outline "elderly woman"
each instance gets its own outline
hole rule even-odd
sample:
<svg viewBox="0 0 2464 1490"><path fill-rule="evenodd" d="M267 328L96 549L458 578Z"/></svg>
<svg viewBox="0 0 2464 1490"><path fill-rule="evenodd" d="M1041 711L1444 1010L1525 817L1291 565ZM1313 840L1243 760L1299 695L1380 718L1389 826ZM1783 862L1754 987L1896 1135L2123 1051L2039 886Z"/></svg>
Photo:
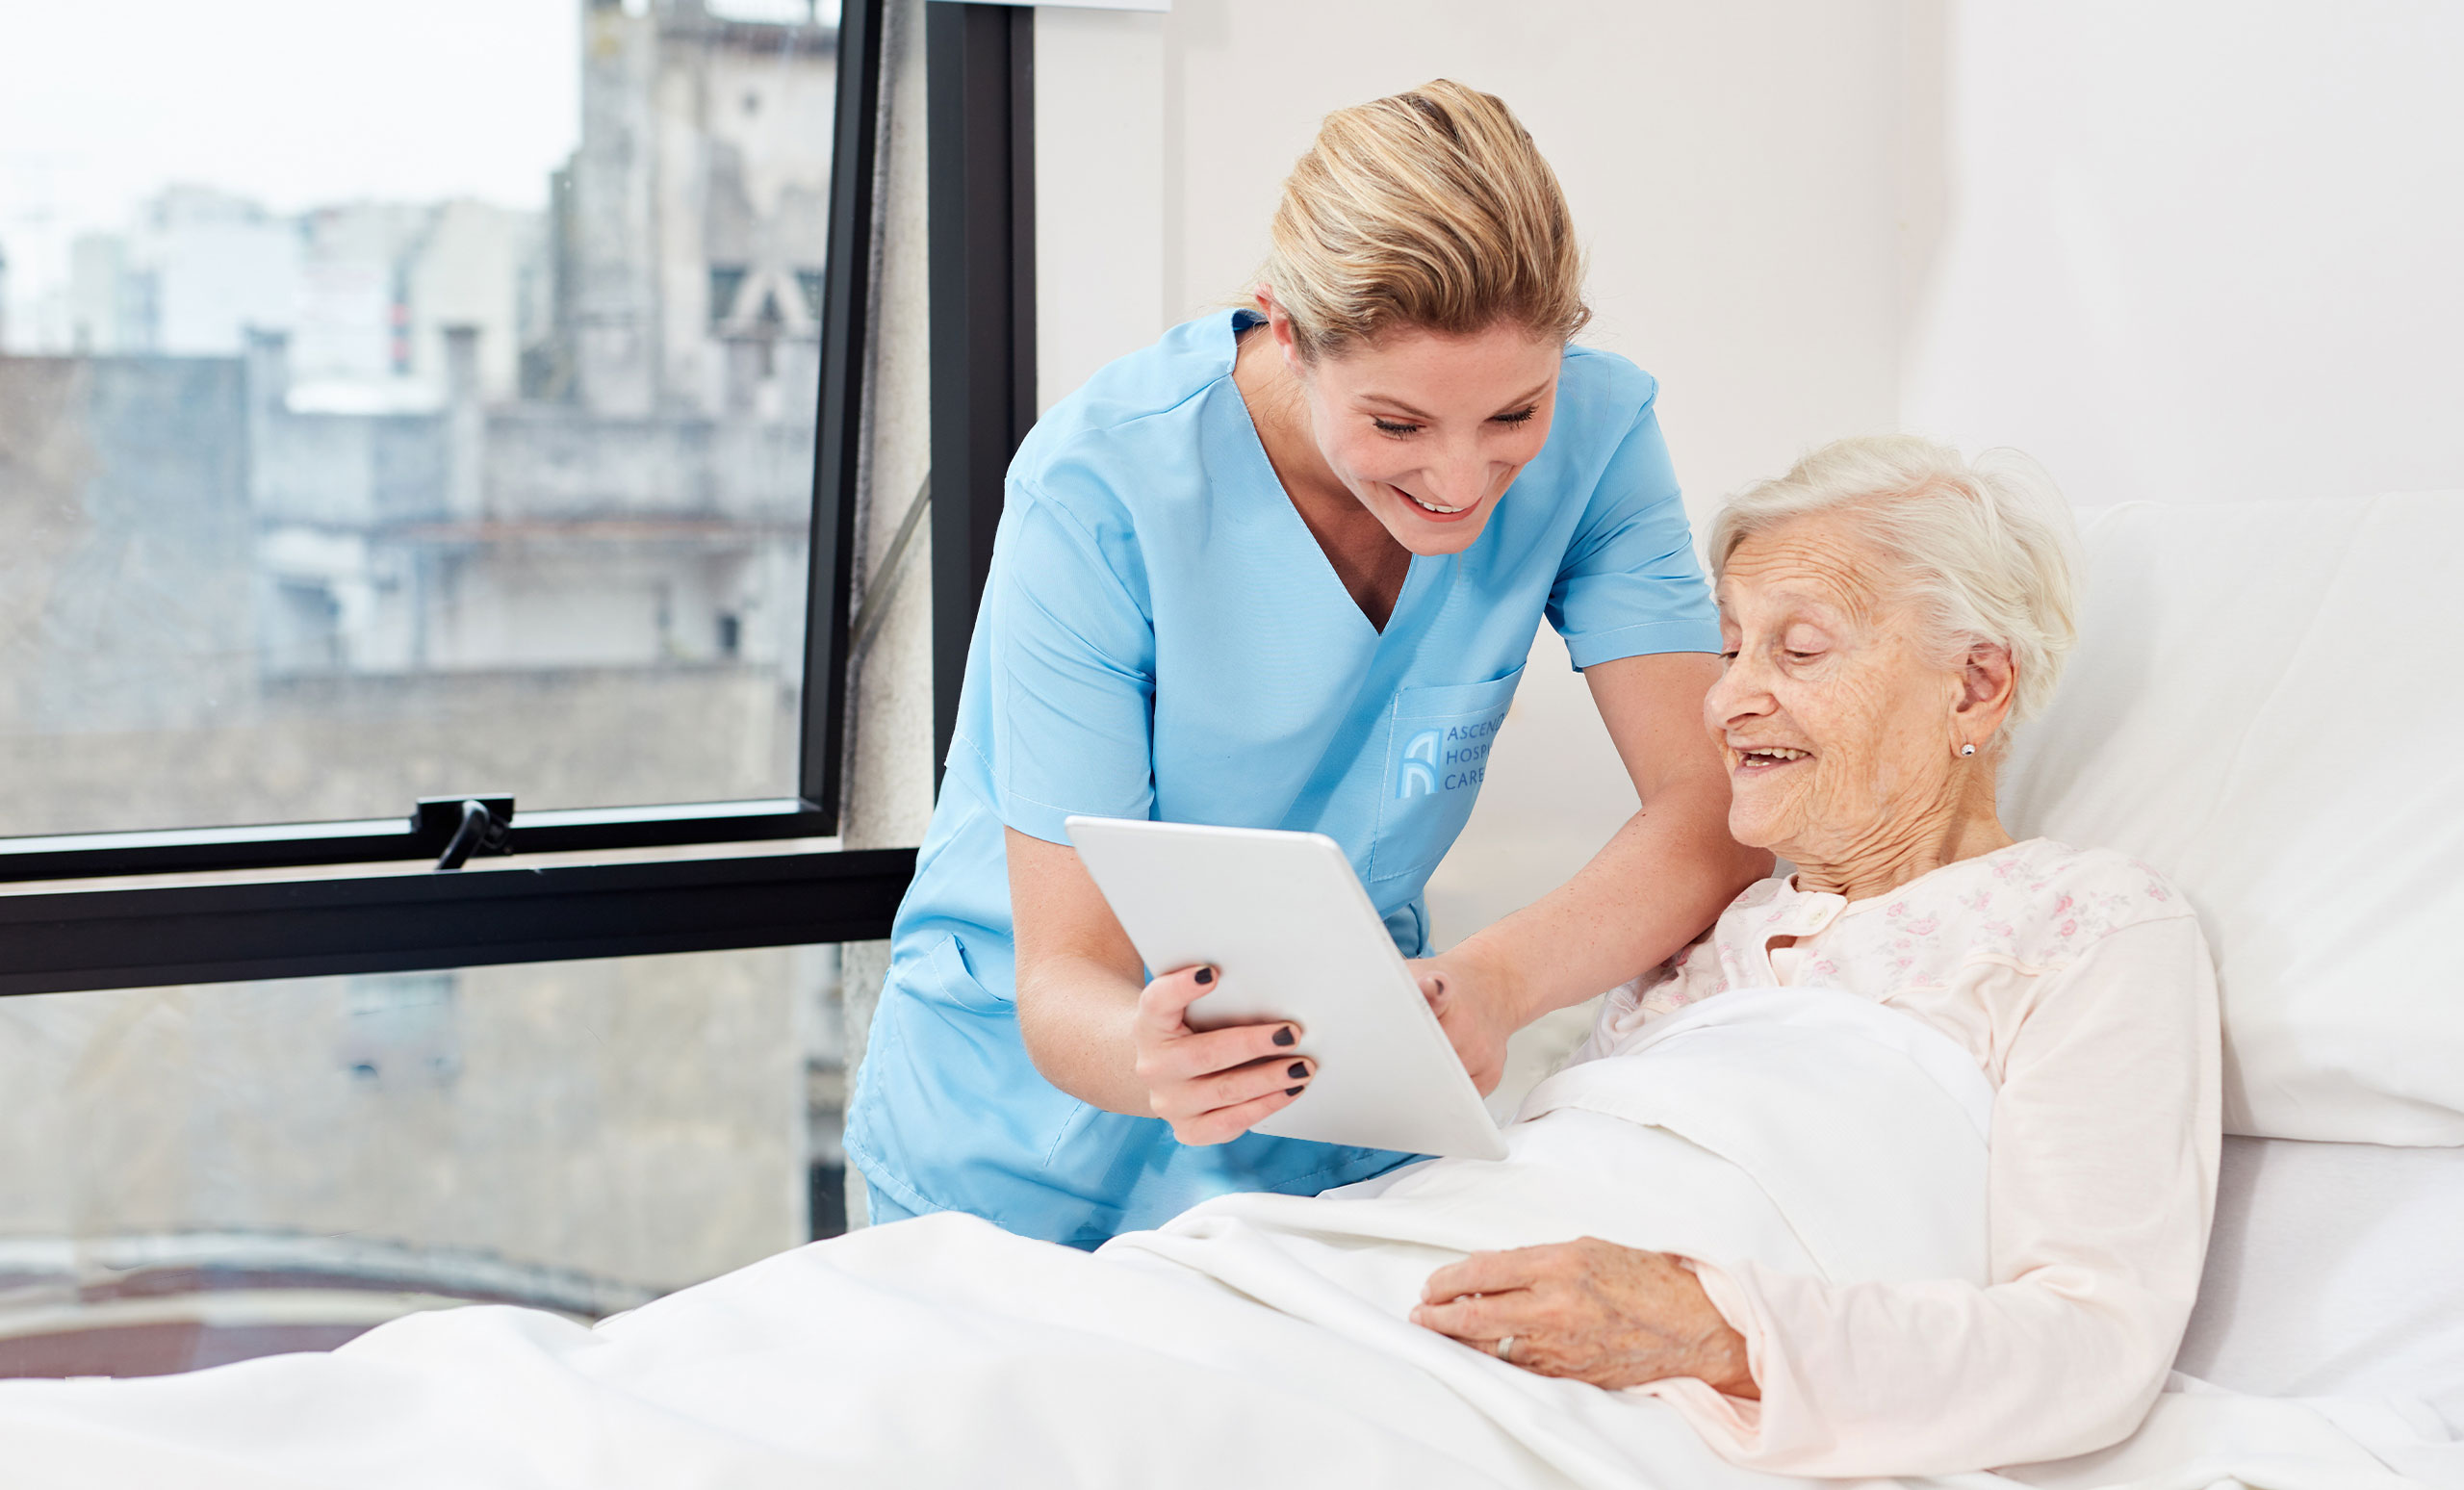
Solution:
<svg viewBox="0 0 2464 1490"><path fill-rule="evenodd" d="M2014 725L2047 702L2073 636L2069 517L2058 495L2020 463L1970 465L1938 444L1903 437L1840 441L1731 501L1709 534L1727 671L1706 699L1704 724L1730 762L1733 836L1776 851L1797 872L1753 886L1685 952L1612 994L1578 1061L1608 1060L1669 1015L1740 988L1815 986L1847 990L1947 1034L1992 1082L1989 1286L1932 1281L1838 1287L1759 1267L1577 1242L1476 1255L1429 1278L1418 1322L1477 1345L1512 1337L1518 1365L1615 1389L1653 1383L1727 1456L1761 1468L1813 1475L1897 1473L2030 1461L2102 1448L2134 1428L2162 1386L2197 1291L2219 1157L2219 1030L2211 960L2189 906L2155 873L2114 853L2011 837L1996 814L1995 779Z"/></svg>
<svg viewBox="0 0 2464 1490"><path fill-rule="evenodd" d="M1711 536L1726 667L1703 720L1730 766L1734 837L1784 854L1796 872L1749 886L1699 940L1610 996L1587 1045L1527 1098L1502 1161L1426 1160L1322 1195L1222 1195L1089 1254L944 1213L786 1253L590 1329L525 1311L472 1309L398 1321L329 1355L278 1357L162 1382L0 1384L0 1431L24 1484L141 1483L244 1465L349 1485L999 1484L1756 1486L1746 1469L1836 1477L1938 1474L2086 1453L2131 1434L2160 1389L2195 1294L2219 1153L2219 1040L2211 963L2190 909L2155 873L2113 854L2010 836L1996 817L1994 780L2012 723L2046 702L2072 633L2067 510L2039 478L1910 438L1835 444L1731 504ZM2158 1450L2193 1459L2207 1447L2169 1431Z"/></svg>

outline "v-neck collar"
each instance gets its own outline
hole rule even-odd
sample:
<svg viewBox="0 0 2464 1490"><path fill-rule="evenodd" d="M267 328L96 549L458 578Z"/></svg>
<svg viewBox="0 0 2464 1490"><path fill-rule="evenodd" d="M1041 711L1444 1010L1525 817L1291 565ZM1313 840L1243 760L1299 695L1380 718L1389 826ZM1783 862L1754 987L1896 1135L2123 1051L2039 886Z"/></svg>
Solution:
<svg viewBox="0 0 2464 1490"><path fill-rule="evenodd" d="M1248 474L1275 496L1280 512L1271 522L1287 539L1296 539L1314 562L1314 573L1342 599L1343 607L1376 645L1395 633L1412 603L1426 588L1425 570L1438 561L1417 553L1410 555L1403 582L1383 627L1374 624L1336 570L1319 539L1306 523L1265 450L1254 419L1235 376L1240 347L1239 332L1265 322L1253 313L1237 309L1224 319L1225 363L1219 380L1228 398L1227 407L1241 427L1241 438L1235 442L1240 457L1253 467Z"/></svg>

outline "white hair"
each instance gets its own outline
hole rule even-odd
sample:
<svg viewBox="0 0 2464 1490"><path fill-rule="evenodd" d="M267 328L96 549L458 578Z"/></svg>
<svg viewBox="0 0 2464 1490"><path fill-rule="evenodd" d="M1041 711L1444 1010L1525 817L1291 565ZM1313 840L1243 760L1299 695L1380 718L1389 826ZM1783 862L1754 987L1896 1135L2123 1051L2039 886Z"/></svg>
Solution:
<svg viewBox="0 0 2464 1490"><path fill-rule="evenodd" d="M2037 461L2014 450L1989 450L1970 462L1952 448L1912 434L1841 439L1810 452L1784 476L1757 484L1732 497L1713 520L1707 544L1715 581L1741 542L1802 514L1853 510L1875 550L1889 556L1899 593L1913 600L1938 656L1948 666L1980 643L2007 650L2015 669L2012 724L2034 715L2049 702L2076 635L2076 528L2067 503Z"/></svg>

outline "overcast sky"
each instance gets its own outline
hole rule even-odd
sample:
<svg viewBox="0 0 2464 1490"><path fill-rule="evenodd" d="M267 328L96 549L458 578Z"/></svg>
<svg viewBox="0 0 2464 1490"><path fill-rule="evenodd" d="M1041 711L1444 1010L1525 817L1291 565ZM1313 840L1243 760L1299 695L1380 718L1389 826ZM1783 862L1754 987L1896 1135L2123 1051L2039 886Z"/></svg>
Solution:
<svg viewBox="0 0 2464 1490"><path fill-rule="evenodd" d="M261 197L279 210L362 195L425 197L467 193L513 206L544 201L544 175L574 144L578 123L576 0L422 0L415 5L349 0L112 0L99 4L8 4L7 47L0 50L0 148L9 210L124 214L129 202L169 180L205 182Z"/></svg>
<svg viewBox="0 0 2464 1490"><path fill-rule="evenodd" d="M79 233L125 226L135 203L172 182L204 184L254 197L279 212L362 198L424 200L469 195L508 207L544 207L548 177L578 142L579 0L0 0L0 250L8 260L10 309L23 315L42 290L64 280L68 243ZM712 0L711 10L751 18L802 18L806 0ZM823 18L835 16L835 0L822 0Z"/></svg>
<svg viewBox="0 0 2464 1490"><path fill-rule="evenodd" d="M0 250L9 256L11 311L24 316L36 295L64 278L67 244L77 233L123 226L135 202L173 181L206 184L256 197L283 212L333 200L472 195L508 206L542 206L547 176L578 139L578 0L422 0L416 5L357 0L90 0L66 4L0 0L8 44L0 49Z"/></svg>
<svg viewBox="0 0 2464 1490"><path fill-rule="evenodd" d="M509 207L543 207L547 178L578 138L578 0L0 0L0 250L9 261L13 309L64 275L67 244L77 233L123 226L135 202L173 181L205 184L255 197L279 212L359 198L426 200L466 194ZM802 11L801 0L724 0L713 8L751 15Z"/></svg>

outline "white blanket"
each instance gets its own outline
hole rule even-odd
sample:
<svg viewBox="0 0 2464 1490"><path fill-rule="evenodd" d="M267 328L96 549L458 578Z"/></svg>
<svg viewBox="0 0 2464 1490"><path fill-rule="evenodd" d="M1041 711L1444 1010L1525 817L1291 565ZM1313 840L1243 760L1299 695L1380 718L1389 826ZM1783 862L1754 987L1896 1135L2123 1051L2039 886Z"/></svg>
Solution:
<svg viewBox="0 0 2464 1490"><path fill-rule="evenodd" d="M1404 1317L1427 1272L1471 1251L1582 1236L1856 1278L1981 1276L1989 1088L1955 1046L1913 1021L1846 995L1770 989L1728 995L1671 1020L1642 1051L1564 1071L1532 1094L1502 1162L1431 1161L1324 1197L1228 1196L1091 1255L1014 1238L970 1218L935 1216L790 1251L587 1329L540 1312L479 1306L400 1319L330 1354L273 1357L172 1378L0 1383L0 1479L10 1486L750 1487L816 1485L1761 1487L1789 1484L1718 1460L1665 1402L1534 1375L1409 1324ZM2032 1484L2199 1488L2232 1479L2288 1490L2400 1483L2358 1441L2313 1409L2246 1398L2181 1392L2123 1450L2026 1474ZM2011 1486L1985 1475L1929 1483Z"/></svg>

